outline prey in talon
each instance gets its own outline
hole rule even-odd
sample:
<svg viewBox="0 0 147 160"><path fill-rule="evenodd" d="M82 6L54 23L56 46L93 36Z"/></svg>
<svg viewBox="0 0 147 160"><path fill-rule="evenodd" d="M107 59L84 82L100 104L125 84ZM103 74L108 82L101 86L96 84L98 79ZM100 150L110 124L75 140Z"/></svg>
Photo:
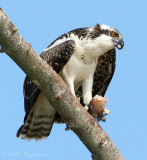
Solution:
<svg viewBox="0 0 147 160"><path fill-rule="evenodd" d="M106 120L105 116L109 114L111 112L106 108L105 107L105 106L108 100L106 97L104 97L96 95L94 98L93 96L93 98L90 102L90 110L91 110L90 112L93 117L99 121L102 120L102 121L106 121Z"/></svg>

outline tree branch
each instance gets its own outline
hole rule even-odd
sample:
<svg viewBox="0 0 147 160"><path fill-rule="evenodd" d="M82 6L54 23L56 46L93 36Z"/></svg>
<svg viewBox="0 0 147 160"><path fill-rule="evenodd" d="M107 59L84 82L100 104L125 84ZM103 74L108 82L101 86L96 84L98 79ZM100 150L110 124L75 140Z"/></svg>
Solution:
<svg viewBox="0 0 147 160"><path fill-rule="evenodd" d="M56 109L63 119L77 135L86 146L92 154L94 160L124 160L124 159L116 147L108 136L97 122L80 104L77 98L73 96L64 82L48 64L43 60L40 57L32 48L30 44L25 41L19 33L17 28L15 27L0 7L0 43L2 51L5 51L9 57L13 59L18 66L28 75L41 90L45 95L53 107Z"/></svg>

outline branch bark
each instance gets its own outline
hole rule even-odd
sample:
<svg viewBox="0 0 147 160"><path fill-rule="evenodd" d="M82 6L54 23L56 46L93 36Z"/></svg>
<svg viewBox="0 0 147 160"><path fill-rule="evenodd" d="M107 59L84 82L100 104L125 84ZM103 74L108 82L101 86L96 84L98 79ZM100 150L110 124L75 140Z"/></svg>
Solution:
<svg viewBox="0 0 147 160"><path fill-rule="evenodd" d="M0 7L0 44L2 49L9 57L13 59L18 66L28 75L41 90L45 95L51 104L58 112L64 120L77 135L89 150L92 154L93 160L124 160L123 156L120 153L109 137L97 122L80 104L77 98L73 96L64 82L48 64L40 58L40 57L33 49L29 43L27 43L19 33L17 28L13 24L8 17Z"/></svg>

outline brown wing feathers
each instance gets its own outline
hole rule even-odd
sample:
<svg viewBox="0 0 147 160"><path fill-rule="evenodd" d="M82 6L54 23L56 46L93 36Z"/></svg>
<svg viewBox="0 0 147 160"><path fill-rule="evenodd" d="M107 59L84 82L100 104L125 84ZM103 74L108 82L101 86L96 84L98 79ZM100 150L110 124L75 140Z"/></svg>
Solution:
<svg viewBox="0 0 147 160"><path fill-rule="evenodd" d="M92 91L93 96L98 95L104 96L106 91L113 76L115 69L116 56L116 52L115 49L113 49L107 52L103 55L100 56L98 60L98 65L97 65L94 77L93 88L93 93Z"/></svg>
<svg viewBox="0 0 147 160"><path fill-rule="evenodd" d="M17 137L19 137L19 136L24 139L31 139L33 138L37 140L40 139L47 137L50 133L53 123L55 119L61 119L54 109L49 103L45 96L41 93L40 89L35 85L29 77L26 77L24 83L24 102L26 115L24 119L24 125L21 126L17 133ZM54 70L58 73L59 73L62 68L68 61L74 51L75 45L74 41L70 40L62 43L50 49L46 49L40 56L47 61L48 64L51 65Z"/></svg>

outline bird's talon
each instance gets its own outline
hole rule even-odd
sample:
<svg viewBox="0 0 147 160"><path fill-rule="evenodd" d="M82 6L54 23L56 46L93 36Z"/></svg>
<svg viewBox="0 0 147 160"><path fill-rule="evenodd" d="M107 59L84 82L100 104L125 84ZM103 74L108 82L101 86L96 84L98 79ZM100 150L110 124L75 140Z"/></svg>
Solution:
<svg viewBox="0 0 147 160"><path fill-rule="evenodd" d="M106 117L104 115L100 120L104 122L106 122Z"/></svg>
<svg viewBox="0 0 147 160"><path fill-rule="evenodd" d="M84 108L87 112L89 110L89 106L87 105L85 105Z"/></svg>
<svg viewBox="0 0 147 160"><path fill-rule="evenodd" d="M97 122L101 121L106 122L106 118L104 114L103 113L99 113L101 114L98 114L97 120L99 121Z"/></svg>
<svg viewBox="0 0 147 160"><path fill-rule="evenodd" d="M80 102L81 98L79 94L76 94L77 99L78 99Z"/></svg>

